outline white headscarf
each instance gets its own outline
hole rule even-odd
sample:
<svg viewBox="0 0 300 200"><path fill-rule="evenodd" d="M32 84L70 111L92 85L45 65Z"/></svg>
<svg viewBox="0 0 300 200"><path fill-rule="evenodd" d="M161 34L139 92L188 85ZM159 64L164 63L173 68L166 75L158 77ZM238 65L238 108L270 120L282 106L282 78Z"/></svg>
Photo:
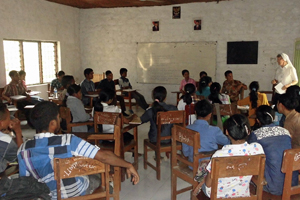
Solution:
<svg viewBox="0 0 300 200"><path fill-rule="evenodd" d="M290 60L288 55L284 53L282 53L280 54L283 60L287 62L287 63L293 67L294 67Z"/></svg>

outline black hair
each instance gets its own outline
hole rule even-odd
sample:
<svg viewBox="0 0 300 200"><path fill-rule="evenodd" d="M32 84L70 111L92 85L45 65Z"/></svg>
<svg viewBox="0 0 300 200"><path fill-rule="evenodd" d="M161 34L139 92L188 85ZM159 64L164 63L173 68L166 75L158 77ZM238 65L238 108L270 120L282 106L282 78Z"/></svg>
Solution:
<svg viewBox="0 0 300 200"><path fill-rule="evenodd" d="M187 69L183 69L185 70L182 70L182 77L186 72L189 73L189 71Z"/></svg>
<svg viewBox="0 0 300 200"><path fill-rule="evenodd" d="M17 74L19 73L15 70L13 70L9 72L9 75L11 78Z"/></svg>
<svg viewBox="0 0 300 200"><path fill-rule="evenodd" d="M212 101L212 104L217 103L222 104L222 102L219 98L220 91L221 89L221 85L217 82L215 82L211 84L210 89L210 95L208 97L209 100Z"/></svg>
<svg viewBox="0 0 300 200"><path fill-rule="evenodd" d="M61 83L62 83L63 86L66 90L68 87L68 85L70 85L74 79L74 77L70 75L65 75L62 79Z"/></svg>
<svg viewBox="0 0 300 200"><path fill-rule="evenodd" d="M181 97L186 104L189 105L192 103L192 94L194 94L196 90L196 88L194 84L189 83L185 85L184 88L185 94Z"/></svg>
<svg viewBox="0 0 300 200"><path fill-rule="evenodd" d="M53 120L57 120L57 115L59 114L59 110L57 105L55 103L47 101L43 101L35 105L35 107L31 110L30 117L30 121L36 130L37 134L38 133L45 131L49 131L49 123Z"/></svg>
<svg viewBox="0 0 300 200"><path fill-rule="evenodd" d="M249 96L252 108L257 108L258 94L259 87L259 83L256 81L252 81L254 82L251 82L249 86L250 90L250 92Z"/></svg>
<svg viewBox="0 0 300 200"><path fill-rule="evenodd" d="M26 75L26 72L23 70L21 70L18 72L19 76Z"/></svg>
<svg viewBox="0 0 300 200"><path fill-rule="evenodd" d="M224 74L226 78L229 74L232 74L232 71L231 70L227 70Z"/></svg>
<svg viewBox="0 0 300 200"><path fill-rule="evenodd" d="M298 107L299 103L297 99L292 95L286 93L281 95L280 94L278 101L278 102L283 104L286 109L290 111Z"/></svg>
<svg viewBox="0 0 300 200"><path fill-rule="evenodd" d="M113 73L109 70L108 70L105 72L106 76L107 76Z"/></svg>
<svg viewBox="0 0 300 200"><path fill-rule="evenodd" d="M63 71L59 71L57 74L58 77L64 76L65 74L65 72Z"/></svg>
<svg viewBox="0 0 300 200"><path fill-rule="evenodd" d="M156 118L157 112L164 111L166 111L159 103L164 101L167 95L167 91L165 87L161 86L158 86L154 88L152 92L152 97L154 101L152 104L152 106L153 116L152 116L154 121L156 122Z"/></svg>
<svg viewBox="0 0 300 200"><path fill-rule="evenodd" d="M7 107L6 104L2 103L0 103L0 120L2 120L7 116L5 115L7 111Z"/></svg>
<svg viewBox="0 0 300 200"><path fill-rule="evenodd" d="M69 86L67 90L67 93L72 96L73 95L77 93L81 90L81 87L79 85L73 84Z"/></svg>
<svg viewBox="0 0 300 200"><path fill-rule="evenodd" d="M244 115L238 114L234 114L236 115L232 115L229 119L226 120L226 128L228 132L229 135L235 140L247 140L247 138L250 132L250 125L247 117Z"/></svg>
<svg viewBox="0 0 300 200"><path fill-rule="evenodd" d="M282 55L280 53L279 55L278 53L277 58L281 57L282 59Z"/></svg>
<svg viewBox="0 0 300 200"><path fill-rule="evenodd" d="M207 76L202 77L199 81L199 86L198 90L201 94L202 92L202 90L208 86L212 81L211 77Z"/></svg>
<svg viewBox="0 0 300 200"><path fill-rule="evenodd" d="M197 117L205 117L211 113L212 113L212 106L208 100L204 99L205 100L198 101L195 105L195 110Z"/></svg>
<svg viewBox="0 0 300 200"><path fill-rule="evenodd" d="M101 90L99 94L99 98L97 102L95 103L94 107L94 111L98 111L101 112L103 111L103 107L101 103L104 102L110 101L109 100L114 98L115 94L115 91L108 88L104 88L106 89Z"/></svg>
<svg viewBox="0 0 300 200"><path fill-rule="evenodd" d="M122 74L128 71L126 68L121 68L120 70L120 74L122 77Z"/></svg>
<svg viewBox="0 0 300 200"><path fill-rule="evenodd" d="M84 76L89 75L92 71L93 73L93 69L89 68L86 68L84 71Z"/></svg>
<svg viewBox="0 0 300 200"><path fill-rule="evenodd" d="M207 76L207 73L205 71L201 71L199 75L200 77L204 75Z"/></svg>
<svg viewBox="0 0 300 200"><path fill-rule="evenodd" d="M300 87L296 85L295 85L288 87L286 91L287 94L293 96L293 98L297 99L298 100L298 104L299 104L297 108L296 109L297 112L300 112Z"/></svg>
<svg viewBox="0 0 300 200"><path fill-rule="evenodd" d="M260 122L260 123L262 126L271 124L272 123L273 123L275 115L275 112L270 106L266 105L263 105L259 106L256 110L256 117Z"/></svg>

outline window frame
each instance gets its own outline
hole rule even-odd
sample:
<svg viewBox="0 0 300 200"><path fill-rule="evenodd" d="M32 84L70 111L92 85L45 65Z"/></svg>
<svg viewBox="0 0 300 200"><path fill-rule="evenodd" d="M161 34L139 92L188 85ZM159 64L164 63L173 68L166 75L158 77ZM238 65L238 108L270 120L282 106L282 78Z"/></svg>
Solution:
<svg viewBox="0 0 300 200"><path fill-rule="evenodd" d="M49 83L51 82L44 82L43 79L43 70L42 51L42 43L53 43L54 45L54 58L55 72L57 72L59 71L58 62L58 41L47 41L29 40L11 39L3 39L3 43L5 41L15 41L19 42L20 64L21 70L23 70L25 69L24 58L24 53L23 42L35 42L38 44L38 48L39 66L39 71L40 69L39 78L39 83L31 84L27 84L30 85L37 85ZM5 49L3 49L4 53L5 55ZM5 68L6 70L6 65Z"/></svg>

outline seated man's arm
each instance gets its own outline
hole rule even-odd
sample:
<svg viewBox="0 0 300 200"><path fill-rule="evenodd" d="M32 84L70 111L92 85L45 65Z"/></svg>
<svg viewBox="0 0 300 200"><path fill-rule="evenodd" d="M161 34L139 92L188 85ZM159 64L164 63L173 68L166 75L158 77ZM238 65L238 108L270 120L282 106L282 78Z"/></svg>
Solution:
<svg viewBox="0 0 300 200"><path fill-rule="evenodd" d="M10 122L9 128L15 132L16 136L16 141L18 148L22 145L23 141L22 136L22 132L20 124L20 120L16 118L15 117L12 121L11 119L11 124Z"/></svg>
<svg viewBox="0 0 300 200"><path fill-rule="evenodd" d="M139 176L132 164L118 157L113 153L110 151L103 150L99 150L94 158L95 159L106 164L108 164L114 166L127 168L126 169L128 177L131 177L134 184L137 184L139 181Z"/></svg>

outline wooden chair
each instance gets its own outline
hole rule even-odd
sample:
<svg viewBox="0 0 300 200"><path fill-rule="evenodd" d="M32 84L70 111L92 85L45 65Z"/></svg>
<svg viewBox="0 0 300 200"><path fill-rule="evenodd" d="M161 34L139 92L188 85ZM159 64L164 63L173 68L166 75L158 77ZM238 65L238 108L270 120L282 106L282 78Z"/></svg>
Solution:
<svg viewBox="0 0 300 200"><path fill-rule="evenodd" d="M79 176L84 176L93 174L104 173L105 175L105 179L103 179L100 187L95 190L93 194L82 196L67 198L69 200L74 200L78 199L82 200L95 199L106 197L106 200L109 200L109 165L103 163L97 160L89 158L83 157L73 157L67 158L62 159L58 158L54 158L54 177L56 181L57 185L57 200L61 200L61 181L62 179L78 177Z"/></svg>
<svg viewBox="0 0 300 200"><path fill-rule="evenodd" d="M70 110L68 107L63 107L62 105L59 109L59 113L61 118L65 120L66 122L67 129L62 131L65 131L63 132L71 133L72 131L72 127L88 125L93 126L94 124L94 122L93 121L81 122L74 122L73 124L72 119L72 118Z"/></svg>
<svg viewBox="0 0 300 200"><path fill-rule="evenodd" d="M293 149L285 150L284 153L283 161L281 171L286 174L285 175L284 187L283 189L282 200L299 199L300 199L300 189L299 185L291 187L292 179L292 177L293 171L300 170L300 148L297 149ZM291 198L292 195L295 195L298 194L295 198L295 196Z"/></svg>
<svg viewBox="0 0 300 200"><path fill-rule="evenodd" d="M212 158L212 169L211 174L212 182L211 191L211 195L210 199L215 200L222 199L217 197L218 185L218 179L221 178L239 176L243 176L252 175L257 176L257 183L261 183L256 185L256 194L250 194L250 197L245 197L233 198L236 200L262 200L263 187L264 183L265 156L264 154L260 154L262 155L242 156L222 157L218 157Z"/></svg>
<svg viewBox="0 0 300 200"><path fill-rule="evenodd" d="M260 91L261 93L270 94L271 94L271 101L269 101L269 104L272 105L274 100L275 90L275 85L272 85L272 91Z"/></svg>
<svg viewBox="0 0 300 200"><path fill-rule="evenodd" d="M209 152L203 152L199 153L198 150L201 148L200 143L200 133L195 131L176 125L172 129L172 158L171 165L172 163L171 169L172 173L171 182L172 200L176 200L176 196L179 194L195 188L198 184L198 182L193 180L196 175L199 163L199 159L202 158L211 157L215 151ZM186 144L193 147L194 154L193 158L193 162L188 161L188 159L181 156L177 154L177 147L178 142ZM177 177L191 184L191 186L181 189L177 191ZM190 166L194 169L192 170L188 167Z"/></svg>
<svg viewBox="0 0 300 200"><path fill-rule="evenodd" d="M237 105L233 103L234 104L222 104L214 103L213 106L213 110L212 115L216 115L217 117L217 126L223 131L224 129L221 116L225 116L228 115L230 116L235 114L239 114L241 112L237 109ZM210 122L211 125L212 123L213 117L211 117Z"/></svg>
<svg viewBox="0 0 300 200"><path fill-rule="evenodd" d="M171 152L171 143L161 143L162 140L170 140L172 136L166 136L162 137L161 134L162 125L169 124L179 124L185 127L185 111L168 111L166 112L158 112L157 115L157 141L156 143L152 143L149 139L145 139L144 142L144 169L147 169L147 165L148 165L155 170L157 175L157 179L160 180L161 173L160 169L161 153L166 152ZM152 165L148 160L148 151L155 151L156 159L156 166ZM181 143L176 146L177 150L181 150Z"/></svg>
<svg viewBox="0 0 300 200"><path fill-rule="evenodd" d="M186 125L192 124L192 119L191 115L195 115L195 104L191 104L189 105L185 105L186 121Z"/></svg>
<svg viewBox="0 0 300 200"><path fill-rule="evenodd" d="M47 90L48 98L51 97L52 97L53 92L51 92L51 85L49 82L47 85Z"/></svg>
<svg viewBox="0 0 300 200"><path fill-rule="evenodd" d="M118 91L121 92L122 97L123 96L124 100L128 100L129 109L132 109L132 101L130 100L134 99L132 96L132 92L128 92L128 96L123 95L123 94L122 90L120 89L121 90L116 90L118 93ZM119 85L119 79L115 79L114 81L115 85ZM136 108L138 108L138 104L136 102L135 106L136 104Z"/></svg>
<svg viewBox="0 0 300 200"><path fill-rule="evenodd" d="M125 152L132 152L133 148L134 158L134 162L133 164L137 170L138 168L138 142L137 125L128 125L123 128L123 118L122 114L118 113L100 112L94 112L94 128L96 133L100 132L98 131L98 125L102 125L106 124L114 125L114 133L109 133L93 134L88 136L88 140L92 140L102 149L113 151L117 155L124 159L125 157ZM133 129L134 136L134 140L124 142L124 138L123 133L124 133L131 129ZM99 144L99 140L113 140L114 143ZM122 173L122 181L126 180L125 179L125 173Z"/></svg>

